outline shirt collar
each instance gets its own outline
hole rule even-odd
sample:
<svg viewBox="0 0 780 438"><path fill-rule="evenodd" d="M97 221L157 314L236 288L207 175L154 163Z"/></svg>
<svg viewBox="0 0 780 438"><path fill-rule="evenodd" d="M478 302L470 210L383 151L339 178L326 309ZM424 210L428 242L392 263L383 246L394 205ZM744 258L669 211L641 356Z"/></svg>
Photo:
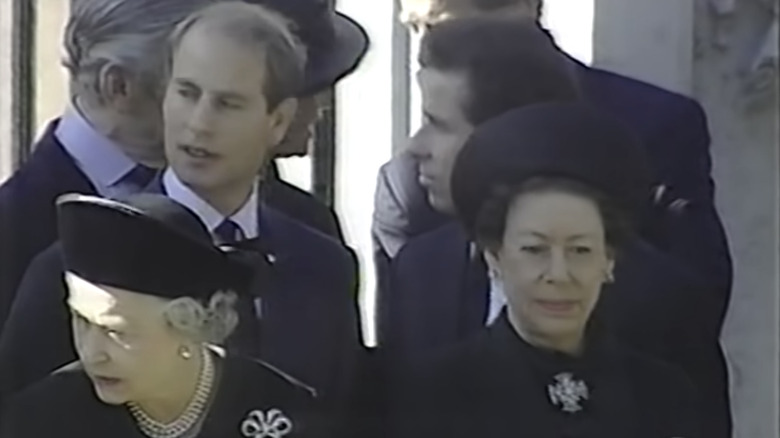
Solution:
<svg viewBox="0 0 780 438"><path fill-rule="evenodd" d="M230 219L240 227L246 238L250 239L259 236L258 217L258 186L254 185L249 198L239 210L228 218L224 216L183 183L171 168L167 168L164 173L162 182L166 195L192 210L204 223L209 231L213 233L216 228L226 219Z"/></svg>
<svg viewBox="0 0 780 438"><path fill-rule="evenodd" d="M119 183L137 164L124 154L118 144L95 129L71 103L64 113L55 131L55 136L74 160L79 168L85 173L90 180L102 187L111 187Z"/></svg>

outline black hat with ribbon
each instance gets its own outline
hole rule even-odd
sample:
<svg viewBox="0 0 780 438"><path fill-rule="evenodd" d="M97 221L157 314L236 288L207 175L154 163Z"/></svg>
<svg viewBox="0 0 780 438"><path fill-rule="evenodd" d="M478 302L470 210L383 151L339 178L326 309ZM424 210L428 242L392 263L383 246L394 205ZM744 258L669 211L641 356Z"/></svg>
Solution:
<svg viewBox="0 0 780 438"><path fill-rule="evenodd" d="M215 246L206 227L192 211L168 197L158 194L145 193L133 195L119 201L77 194L62 195L57 201L59 234L65 270L95 285L115 287L134 292L172 299L183 297L206 299L219 291L232 291L240 295L249 293L255 276L259 270L244 253L227 250Z"/></svg>

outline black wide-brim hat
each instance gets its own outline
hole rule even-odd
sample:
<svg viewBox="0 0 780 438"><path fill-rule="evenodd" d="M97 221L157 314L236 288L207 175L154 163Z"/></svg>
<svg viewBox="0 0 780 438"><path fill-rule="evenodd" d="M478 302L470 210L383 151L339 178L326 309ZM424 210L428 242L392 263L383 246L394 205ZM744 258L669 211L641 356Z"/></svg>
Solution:
<svg viewBox="0 0 780 438"><path fill-rule="evenodd" d="M296 34L307 48L308 57L305 70L304 85L297 95L306 96L325 90L356 69L368 50L369 38L364 28L351 18L335 10L330 0L245 0L250 3L263 5L284 15L294 24Z"/></svg>
<svg viewBox="0 0 780 438"><path fill-rule="evenodd" d="M651 191L651 175L645 151L633 133L619 121L585 104L559 103L545 103L512 110L477 127L465 144L458 156L451 177L451 191L457 215L469 233L474 234L477 216L494 188L501 185L515 186L533 177L560 177L582 182L607 196L635 222L641 219L649 203Z"/></svg>
<svg viewBox="0 0 780 438"><path fill-rule="evenodd" d="M206 299L219 291L232 291L238 294L248 293L257 271L244 254L224 250L214 245L206 227L192 211L166 196L146 193L131 196L119 201L77 194L62 195L57 201L59 235L65 270L99 286L109 286L170 299L185 297Z"/></svg>

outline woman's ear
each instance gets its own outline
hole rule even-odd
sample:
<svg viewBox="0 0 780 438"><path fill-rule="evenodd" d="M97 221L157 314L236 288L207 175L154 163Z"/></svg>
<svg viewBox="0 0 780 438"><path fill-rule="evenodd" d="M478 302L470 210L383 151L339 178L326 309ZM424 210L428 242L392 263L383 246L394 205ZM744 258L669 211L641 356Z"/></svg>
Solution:
<svg viewBox="0 0 780 438"><path fill-rule="evenodd" d="M496 279L500 279L500 275L501 271L498 256L494 250L490 249L483 250L483 255L488 266L489 273L490 277Z"/></svg>

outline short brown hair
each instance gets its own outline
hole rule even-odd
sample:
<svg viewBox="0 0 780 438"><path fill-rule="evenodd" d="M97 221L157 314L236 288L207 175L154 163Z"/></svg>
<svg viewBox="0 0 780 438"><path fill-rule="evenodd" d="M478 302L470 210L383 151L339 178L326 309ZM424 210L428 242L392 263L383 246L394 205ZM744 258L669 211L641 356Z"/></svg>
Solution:
<svg viewBox="0 0 780 438"><path fill-rule="evenodd" d="M555 44L551 35L534 20L485 16L466 18L446 21L433 27L423 38L420 49L419 60L421 66L441 71L462 73L466 75L468 86L467 101L463 110L470 123L476 126L511 109L537 103L554 102L569 102L579 100L579 88L572 66L566 57Z"/></svg>
<svg viewBox="0 0 780 438"><path fill-rule="evenodd" d="M265 58L267 76L264 91L269 109L273 109L285 99L296 96L303 85L304 71L306 61L305 48L294 35L287 20L281 15L263 6L234 1L217 4L204 8L190 16L178 25L171 35L169 45L168 68L172 66L174 53L186 35L195 25L208 22L217 26L220 31L240 44L261 48Z"/></svg>

